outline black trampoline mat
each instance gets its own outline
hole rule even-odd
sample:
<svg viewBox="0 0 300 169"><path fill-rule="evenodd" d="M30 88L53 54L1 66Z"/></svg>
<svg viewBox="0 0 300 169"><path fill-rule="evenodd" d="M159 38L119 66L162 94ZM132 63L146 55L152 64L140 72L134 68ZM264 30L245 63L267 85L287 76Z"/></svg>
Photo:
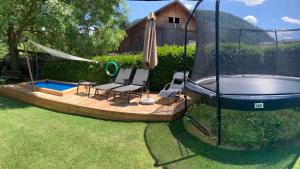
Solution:
<svg viewBox="0 0 300 169"><path fill-rule="evenodd" d="M230 95L269 95L292 94L300 94L300 78L289 77L283 76L279 76L257 75L239 75L229 76L220 76L220 93ZM215 92L216 86L216 77L210 77L208 78L201 79L196 83L202 87Z"/></svg>

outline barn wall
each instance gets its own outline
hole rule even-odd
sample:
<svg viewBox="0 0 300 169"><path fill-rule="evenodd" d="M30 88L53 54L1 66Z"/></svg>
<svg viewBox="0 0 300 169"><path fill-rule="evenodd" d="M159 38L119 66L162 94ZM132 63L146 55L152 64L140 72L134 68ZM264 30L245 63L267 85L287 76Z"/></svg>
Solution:
<svg viewBox="0 0 300 169"><path fill-rule="evenodd" d="M157 45L160 46L167 44L168 45L184 45L184 26L190 14L185 10L179 4L175 3L157 13L156 14L156 23L157 41ZM119 48L119 52L137 52L143 50L144 34L145 27L146 23L145 20L138 24L128 30L127 31L127 36L121 44ZM193 18L190 23L188 27L188 41L196 41L196 22L194 18ZM169 17L179 18L179 24L169 23Z"/></svg>

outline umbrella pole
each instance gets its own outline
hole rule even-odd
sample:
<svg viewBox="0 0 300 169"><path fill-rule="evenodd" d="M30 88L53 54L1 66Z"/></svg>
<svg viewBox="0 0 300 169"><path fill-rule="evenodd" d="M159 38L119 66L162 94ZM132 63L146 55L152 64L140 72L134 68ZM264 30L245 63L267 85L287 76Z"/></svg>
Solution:
<svg viewBox="0 0 300 169"><path fill-rule="evenodd" d="M150 96L150 80L149 80L151 76L151 70L148 66L149 76L149 78L147 82L147 100L149 100Z"/></svg>

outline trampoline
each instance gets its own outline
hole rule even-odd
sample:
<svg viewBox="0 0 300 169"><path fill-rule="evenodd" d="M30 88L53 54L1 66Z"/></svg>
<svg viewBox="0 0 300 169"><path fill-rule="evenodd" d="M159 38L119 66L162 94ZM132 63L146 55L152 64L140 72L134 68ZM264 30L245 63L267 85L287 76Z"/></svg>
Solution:
<svg viewBox="0 0 300 169"><path fill-rule="evenodd" d="M238 136L245 134L244 139L247 133L236 133L232 129L234 128L231 123L233 118L240 119L236 125L240 123L250 124L239 128L248 128L252 133L256 133L251 125L261 125L259 129L266 133L269 131L276 131L278 126L280 126L288 124L280 120L287 116L294 119L298 119L300 110L300 73L299 69L300 61L300 26L280 23L275 24L272 20L276 17L280 20L277 15L269 4L280 2L274 0L268 4L263 2L250 5L241 1L239 3L220 0L198 0L185 26L185 52L184 56L185 66L185 72L192 72L188 80L185 80L185 99L187 104L188 97L192 98L194 104L193 108L186 107L187 115L188 119L193 119L193 124L196 124L200 130L206 127L209 131L213 131L213 135L217 138L216 143L220 146L222 136L221 132L223 129L225 143L232 143L236 141L228 142L233 135ZM188 67L187 50L186 46L189 42L187 34L187 30L189 22L195 15L197 32L196 47L196 53L193 67ZM289 1L285 4L280 5L287 9L282 12L285 15L290 12L298 16L298 10L293 6L299 6L298 2ZM289 131L287 126L279 131L277 138L263 138L263 140L274 141L281 137L280 133L286 129ZM300 122L294 121L290 121L291 126L298 126ZM253 14L253 16L246 16L241 10L247 11L247 14ZM274 117L281 113L284 113L281 117ZM258 138L262 136L258 134L254 137ZM238 8L232 5L238 5L239 10L234 10ZM256 18L262 20L257 22ZM279 29L281 27L290 29ZM222 126L222 121L226 124ZM254 123L260 121L262 123Z"/></svg>
<svg viewBox="0 0 300 169"><path fill-rule="evenodd" d="M220 84L221 82L220 91L221 95L220 96L221 100L222 108L229 109L249 111L267 111L288 108L295 108L300 107L300 78L283 76L257 75L225 75L220 77ZM195 82L187 82L185 87L188 95L196 102L201 100L201 101L214 106L216 105L215 101L216 97L216 77L207 77L199 80Z"/></svg>

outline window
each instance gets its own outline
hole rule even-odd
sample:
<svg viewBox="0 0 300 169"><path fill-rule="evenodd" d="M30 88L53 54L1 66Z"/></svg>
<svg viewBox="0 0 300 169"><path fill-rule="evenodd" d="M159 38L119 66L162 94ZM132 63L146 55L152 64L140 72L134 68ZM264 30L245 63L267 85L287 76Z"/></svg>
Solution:
<svg viewBox="0 0 300 169"><path fill-rule="evenodd" d="M179 18L175 18L175 23L178 23L179 25Z"/></svg>
<svg viewBox="0 0 300 169"><path fill-rule="evenodd" d="M173 23L174 21L173 17L169 17L169 23Z"/></svg>

